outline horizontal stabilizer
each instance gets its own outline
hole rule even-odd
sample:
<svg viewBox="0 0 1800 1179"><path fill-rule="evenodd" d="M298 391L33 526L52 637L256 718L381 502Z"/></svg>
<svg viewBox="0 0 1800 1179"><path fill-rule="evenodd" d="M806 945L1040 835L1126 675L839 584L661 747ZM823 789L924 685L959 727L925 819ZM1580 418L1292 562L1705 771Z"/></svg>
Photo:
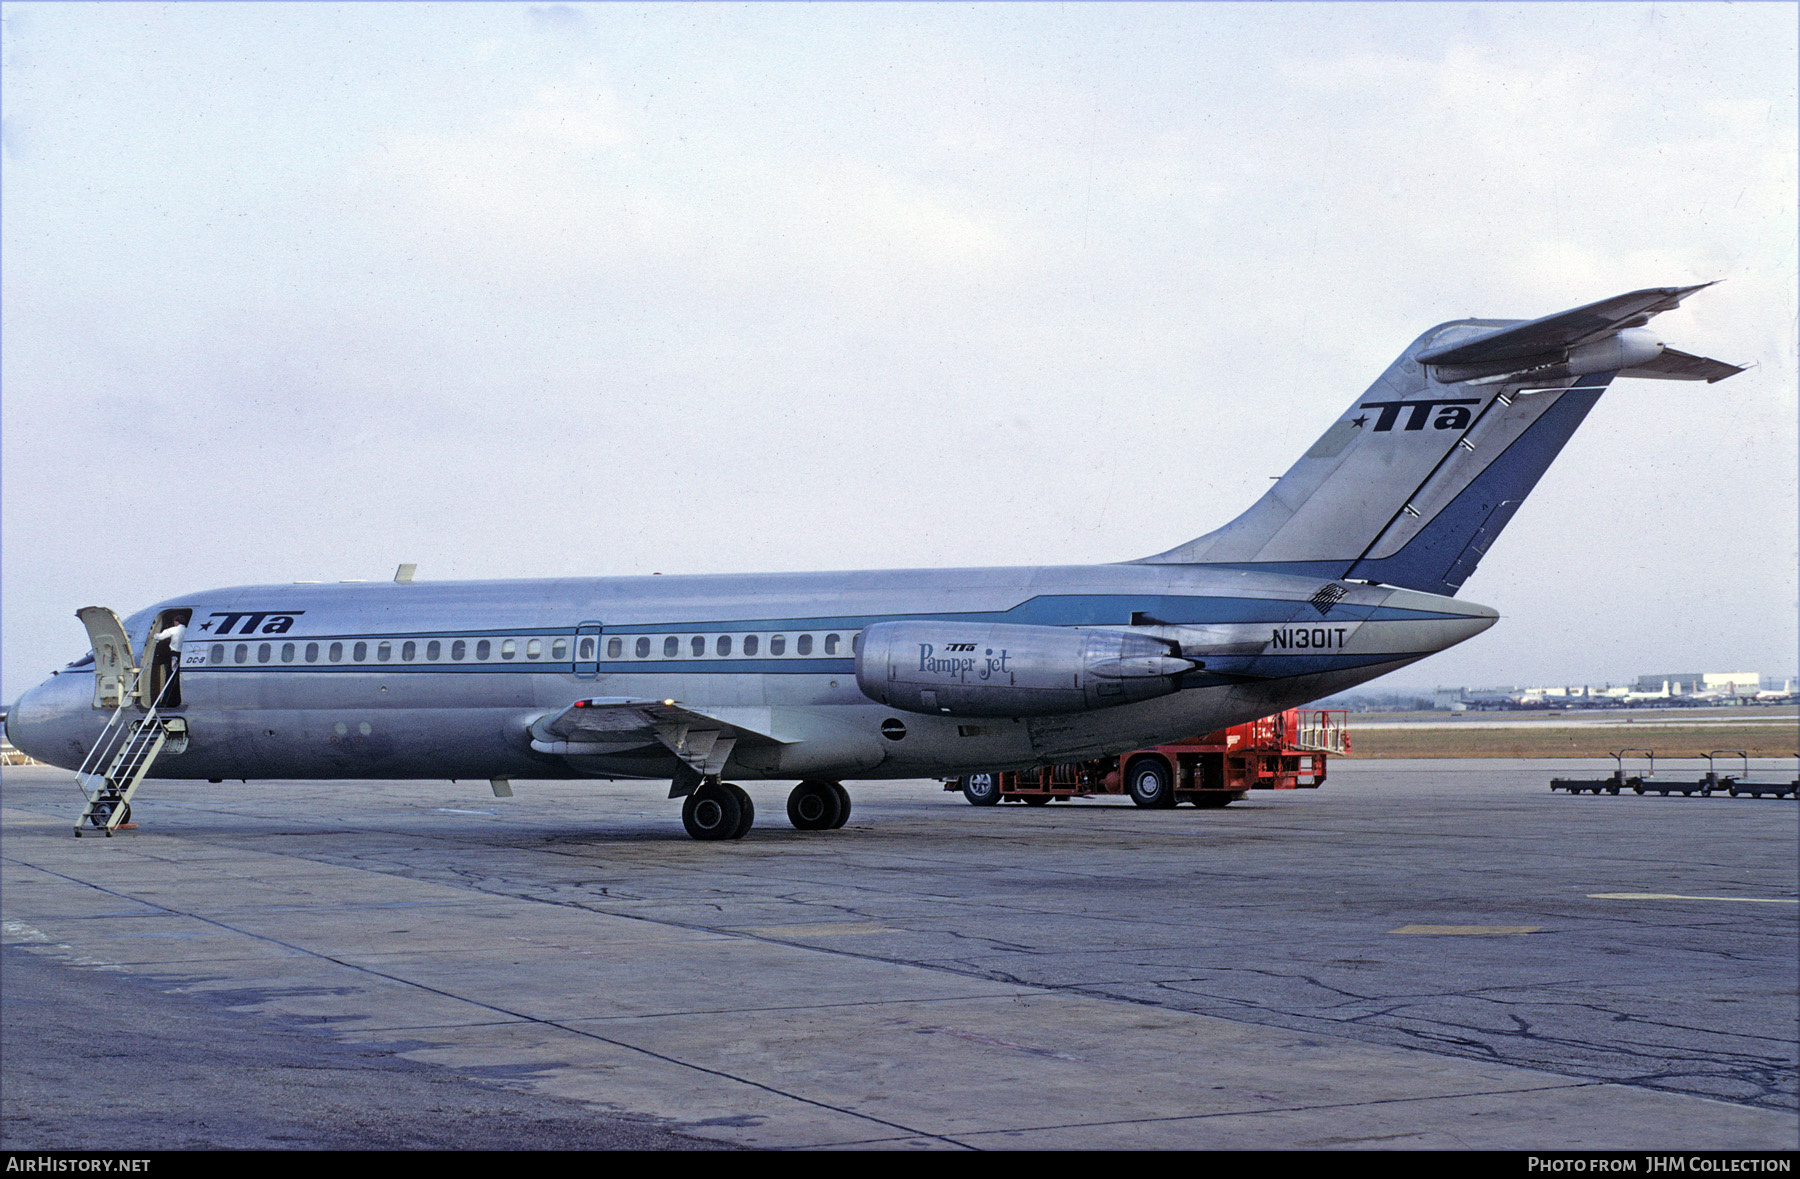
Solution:
<svg viewBox="0 0 1800 1179"><path fill-rule="evenodd" d="M1625 329L1641 326L1653 315L1676 308L1685 297L1712 284L1708 283L1684 287L1654 288L1636 291L1533 320L1517 323L1418 353L1417 360L1424 365L1466 367L1493 365L1514 368L1525 368L1554 360L1567 351Z"/></svg>
<svg viewBox="0 0 1800 1179"><path fill-rule="evenodd" d="M1683 380L1702 380L1713 383L1745 371L1745 367L1694 355L1665 347L1657 359L1621 371L1619 376Z"/></svg>

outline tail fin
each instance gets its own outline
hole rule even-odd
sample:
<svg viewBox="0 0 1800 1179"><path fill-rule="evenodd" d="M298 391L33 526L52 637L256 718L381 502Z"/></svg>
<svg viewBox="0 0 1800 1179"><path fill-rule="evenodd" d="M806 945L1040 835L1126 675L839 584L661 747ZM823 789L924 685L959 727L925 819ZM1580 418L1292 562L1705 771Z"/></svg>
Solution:
<svg viewBox="0 0 1800 1179"><path fill-rule="evenodd" d="M1142 562L1225 565L1338 579L1368 580L1440 594L1454 595L1611 381L1618 376L1718 381L1743 369L1669 349L1641 326L1702 286L1641 290L1532 321L1462 319L1437 326L1419 337L1255 505L1224 527Z"/></svg>

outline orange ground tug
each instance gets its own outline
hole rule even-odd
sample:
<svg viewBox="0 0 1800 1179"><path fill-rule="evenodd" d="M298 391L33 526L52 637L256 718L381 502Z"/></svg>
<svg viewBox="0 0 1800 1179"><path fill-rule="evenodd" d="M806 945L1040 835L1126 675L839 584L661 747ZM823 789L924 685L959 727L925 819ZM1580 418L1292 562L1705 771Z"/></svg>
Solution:
<svg viewBox="0 0 1800 1179"><path fill-rule="evenodd" d="M973 773L945 782L945 790L961 790L971 805L988 806L1011 800L1036 805L1088 795L1126 794L1140 807L1163 808L1185 801L1201 807L1225 806L1253 789L1315 788L1326 779L1328 755L1349 753L1345 711L1291 709L1192 739L1128 752L1117 756L1014 772Z"/></svg>

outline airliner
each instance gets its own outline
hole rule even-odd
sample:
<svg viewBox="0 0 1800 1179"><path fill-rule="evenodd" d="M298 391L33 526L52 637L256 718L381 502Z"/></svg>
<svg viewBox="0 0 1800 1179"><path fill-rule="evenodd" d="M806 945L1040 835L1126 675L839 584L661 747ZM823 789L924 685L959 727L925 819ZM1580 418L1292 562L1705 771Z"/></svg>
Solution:
<svg viewBox="0 0 1800 1179"><path fill-rule="evenodd" d="M393 582L246 586L182 594L121 619L103 606L80 609L92 649L16 701L5 719L8 738L31 757L79 772L90 802L82 821L111 835L141 779L486 779L503 795L515 778L665 780L690 835L707 840L743 837L755 812L739 781L793 781L787 816L802 831L841 827L851 806L843 783L1020 769L1118 753L1208 732L1345 690L1465 641L1495 624L1497 612L1454 596L1608 385L1617 377L1718 381L1744 369L1670 348L1644 324L1707 285L1639 290L1533 320L1455 319L1420 334L1257 502L1221 528L1152 556L1091 566L424 582L404 567ZM1152 780L1134 802L1168 806Z"/></svg>

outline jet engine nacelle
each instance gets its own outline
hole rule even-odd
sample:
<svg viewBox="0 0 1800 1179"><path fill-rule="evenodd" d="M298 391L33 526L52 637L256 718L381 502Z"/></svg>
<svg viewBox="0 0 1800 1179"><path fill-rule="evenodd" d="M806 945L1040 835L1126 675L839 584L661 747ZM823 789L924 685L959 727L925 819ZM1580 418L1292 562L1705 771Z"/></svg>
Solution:
<svg viewBox="0 0 1800 1179"><path fill-rule="evenodd" d="M860 689L873 700L903 711L976 717L1013 717L1081 712L1154 698L1176 692L1180 675L1197 667L1168 641L1132 631L982 623L928 622L885 622L864 629L854 669Z"/></svg>

